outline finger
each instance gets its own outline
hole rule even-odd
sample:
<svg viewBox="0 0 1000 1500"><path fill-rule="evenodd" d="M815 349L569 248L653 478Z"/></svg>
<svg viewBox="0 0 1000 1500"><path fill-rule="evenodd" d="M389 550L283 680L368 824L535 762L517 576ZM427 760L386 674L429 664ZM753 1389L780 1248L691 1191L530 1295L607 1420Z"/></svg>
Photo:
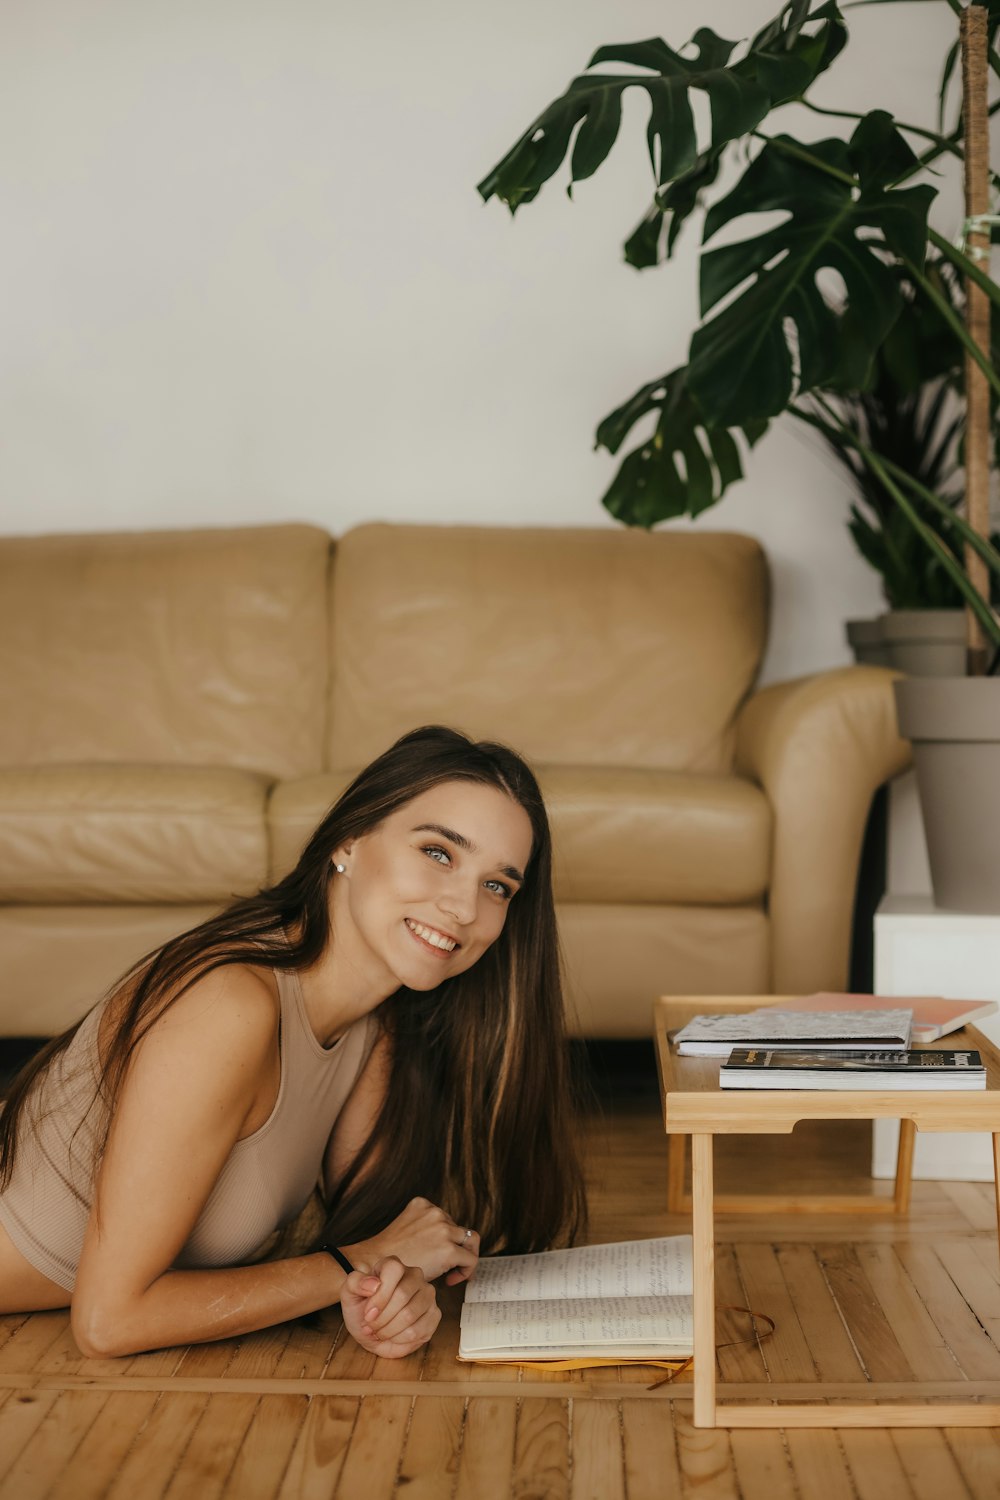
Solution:
<svg viewBox="0 0 1000 1500"><path fill-rule="evenodd" d="M369 1326L373 1332L383 1336L407 1308L411 1308L410 1315L398 1327L403 1327L423 1312L426 1306L434 1301L434 1290L421 1278L419 1282L405 1283L398 1287L379 1318L370 1322Z"/></svg>
<svg viewBox="0 0 1000 1500"><path fill-rule="evenodd" d="M377 1292L381 1284L379 1278L371 1273L356 1270L348 1275L341 1290L341 1302L345 1296L364 1301Z"/></svg>
<svg viewBox="0 0 1000 1500"><path fill-rule="evenodd" d="M441 1310L435 1305L414 1324L397 1338L379 1343L378 1352L380 1358L401 1358L427 1343L433 1335L441 1320Z"/></svg>
<svg viewBox="0 0 1000 1500"><path fill-rule="evenodd" d="M381 1341L390 1343L408 1340L412 1344L414 1340L413 1330L422 1325L431 1308L436 1308L436 1302L432 1299L427 1305L419 1295L410 1300L386 1325L379 1333Z"/></svg>
<svg viewBox="0 0 1000 1500"><path fill-rule="evenodd" d="M364 1316L366 1322L375 1323L382 1313L395 1292L407 1269L399 1259L393 1256L389 1256L378 1262L373 1269L373 1275L377 1277L380 1284L378 1290L371 1295Z"/></svg>

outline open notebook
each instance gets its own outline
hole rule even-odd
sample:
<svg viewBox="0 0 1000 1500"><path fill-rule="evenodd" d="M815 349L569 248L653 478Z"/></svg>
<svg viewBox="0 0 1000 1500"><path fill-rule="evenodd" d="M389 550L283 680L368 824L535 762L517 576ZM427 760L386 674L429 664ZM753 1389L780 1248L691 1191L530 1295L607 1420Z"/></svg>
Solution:
<svg viewBox="0 0 1000 1500"><path fill-rule="evenodd" d="M677 1359L689 1356L693 1349L691 1236L675 1236L481 1260L466 1291L461 1320L459 1359L499 1361L560 1360L597 1356L629 1360Z"/></svg>

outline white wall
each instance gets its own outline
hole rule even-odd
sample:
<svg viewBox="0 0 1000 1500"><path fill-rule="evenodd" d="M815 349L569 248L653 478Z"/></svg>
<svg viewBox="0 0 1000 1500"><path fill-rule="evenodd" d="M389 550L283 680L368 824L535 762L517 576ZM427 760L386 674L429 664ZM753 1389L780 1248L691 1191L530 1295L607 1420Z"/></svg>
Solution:
<svg viewBox="0 0 1000 1500"><path fill-rule="evenodd" d="M768 0L509 0L489 6L462 0L142 0L5 0L0 71L0 277L7 299L0 350L0 528L4 533L184 526L304 518L338 531L364 519L613 525L598 503L615 461L590 449L595 423L639 384L682 361L696 318L694 233L671 266L639 274L622 264L619 246L650 200L642 99L636 98L611 161L568 202L561 176L512 222L500 204L481 205L474 185L600 43L660 34L677 47L702 23L731 38L750 34L779 7ZM835 467L788 421L751 456L749 480L698 525L747 530L764 540L775 572L775 614L766 675L774 678L846 661L842 619L879 609L878 581L854 555L843 525L848 493ZM954 24L948 7L916 4L847 12L856 38L823 87L823 99L847 109L886 106L919 123L932 124L936 79ZM819 135L845 130L796 110L788 126ZM938 222L951 233L961 212L953 192Z"/></svg>

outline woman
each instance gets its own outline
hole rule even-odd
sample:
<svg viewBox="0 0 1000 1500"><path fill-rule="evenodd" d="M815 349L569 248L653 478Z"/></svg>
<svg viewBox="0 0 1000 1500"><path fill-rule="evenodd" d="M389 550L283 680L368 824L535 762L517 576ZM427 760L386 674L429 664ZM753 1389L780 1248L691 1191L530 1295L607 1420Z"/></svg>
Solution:
<svg viewBox="0 0 1000 1500"><path fill-rule="evenodd" d="M581 1177L571 1137L547 818L535 778L513 751L438 726L408 733L357 777L317 829L290 876L169 943L136 966L82 1022L48 1045L17 1079L0 1120L0 1313L70 1306L74 1336L84 1355L106 1356L243 1334L341 1301L345 1325L365 1348L396 1358L426 1343L440 1318L431 1281L444 1274L452 1284L473 1274L479 1251L538 1249L575 1234L584 1215ZM261 1262L274 1230L301 1210L322 1169L328 1215L323 1247L309 1254Z"/></svg>

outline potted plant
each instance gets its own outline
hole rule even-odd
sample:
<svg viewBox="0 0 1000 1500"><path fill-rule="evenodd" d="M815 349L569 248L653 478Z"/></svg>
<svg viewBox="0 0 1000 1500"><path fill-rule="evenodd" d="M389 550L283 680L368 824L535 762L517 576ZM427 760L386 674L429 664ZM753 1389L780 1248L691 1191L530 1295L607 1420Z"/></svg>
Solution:
<svg viewBox="0 0 1000 1500"><path fill-rule="evenodd" d="M843 424L881 459L893 462L956 509L964 502L962 467L965 417L963 350L936 308L915 286L907 285L907 315L899 319L874 358L870 380L860 391L831 394L830 400ZM914 675L958 675L964 671L965 625L962 594L881 483L839 431L826 427L822 434L831 452L848 472L855 494L847 526L859 553L880 576L887 612L873 619L847 621L847 638L858 661L892 666ZM952 264L932 252L924 266L928 279L960 316L965 313L961 280ZM953 553L961 553L961 542L949 517L915 498L914 505L925 524L936 531ZM994 451L1000 438L994 401L990 409ZM991 605L997 605L1000 588L991 588ZM991 362L998 366L1000 350L992 349ZM1000 534L990 537L996 547Z"/></svg>
<svg viewBox="0 0 1000 1500"><path fill-rule="evenodd" d="M680 233L716 187L726 155L737 154L746 164L736 184L706 205L700 261L701 322L690 340L688 363L646 383L598 425L597 444L617 455L640 423L646 431L622 459L602 502L623 523L646 527L683 514L696 516L712 506L743 473L744 454L779 416L794 415L852 454L932 556L966 605L971 622L970 668L981 675L1000 655L1000 624L990 608L990 577L1000 577L1000 554L987 536L982 469L991 393L1000 398L1000 378L989 356L990 307L1000 304L1000 289L982 266L984 158L964 244L958 247L929 224L928 213L939 190L931 166L947 155L966 158L968 107L952 129L929 130L875 108L862 115L820 107L808 97L817 79L835 62L849 38L837 0L791 0L743 47L702 26L679 52L660 39L598 47L584 73L538 115L478 187L483 199L501 198L513 212L533 200L568 156L572 185L591 176L606 160L619 134L623 93L637 87L649 96L646 144L653 177L653 203L625 243L625 259L639 269L669 260ZM967 382L966 502L961 506L876 447L847 421L839 403L872 389L877 359L919 295L939 315L966 367L979 373L985 394ZM849 138L802 138L766 128L773 110L790 105L852 123ZM991 69L1000 76L1000 59L993 45L1000 23L1000 0L971 7ZM729 243L710 245L719 232L763 211L781 211L782 222ZM942 263L963 279L970 328L932 275ZM695 89L708 96L712 122L707 138L698 138L690 102ZM1000 682L973 683L997 709L1000 740ZM936 897L956 902L938 889L932 820L925 808ZM942 102L961 50L957 38L945 65ZM996 891L976 898L1000 904L1000 858L994 856ZM823 282L835 271L845 291L839 300ZM967 32L968 17L958 0L947 0Z"/></svg>

